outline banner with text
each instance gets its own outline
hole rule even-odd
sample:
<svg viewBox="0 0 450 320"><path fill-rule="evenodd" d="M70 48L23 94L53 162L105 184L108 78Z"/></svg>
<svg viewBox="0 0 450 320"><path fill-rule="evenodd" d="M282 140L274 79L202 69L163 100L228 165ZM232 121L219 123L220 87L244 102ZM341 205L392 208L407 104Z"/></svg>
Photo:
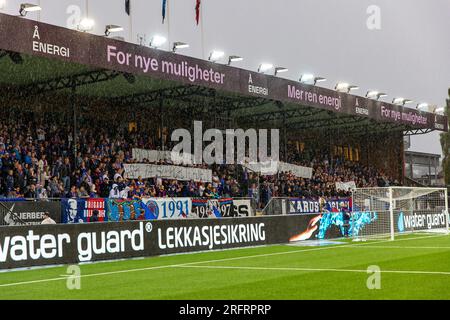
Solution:
<svg viewBox="0 0 450 320"><path fill-rule="evenodd" d="M101 198L91 198L87 199L61 199L61 208L62 214L61 223L79 223L90 222L90 219L94 210L99 210L98 218L99 222L108 221L105 208L105 199Z"/></svg>
<svg viewBox="0 0 450 320"><path fill-rule="evenodd" d="M312 168L282 162L272 161L267 162L257 163L247 163L243 165L246 168L250 169L251 171L260 173L262 175L274 175L278 173L285 172L290 172L297 177L310 179L312 176Z"/></svg>
<svg viewBox="0 0 450 320"><path fill-rule="evenodd" d="M288 214L300 214L321 213L320 199L302 199L290 198L289 201ZM332 198L330 199L326 199L325 205L323 209L330 212L337 212L344 208L351 212L352 208L352 198Z"/></svg>
<svg viewBox="0 0 450 320"><path fill-rule="evenodd" d="M203 169L187 167L168 165L139 164L138 164L124 164L125 176L130 179L137 179L139 176L145 179L157 177L165 179L174 179L183 181L187 181L194 180L192 181L211 182L212 180L212 171L208 169Z"/></svg>
<svg viewBox="0 0 450 320"><path fill-rule="evenodd" d="M33 225L40 224L44 218L43 215L45 212L49 212L51 218L57 223L61 222L60 206L61 208L60 201L16 201L12 202L6 201L7 202L2 201L2 205L0 207L0 226L3 225L10 226L23 224L22 221L27 225Z"/></svg>
<svg viewBox="0 0 450 320"><path fill-rule="evenodd" d="M234 216L233 203L233 199L229 198L223 198L221 199L192 199L192 209L193 215L199 218L215 218L230 217Z"/></svg>
<svg viewBox="0 0 450 320"><path fill-rule="evenodd" d="M356 183L354 181L351 181L347 182L336 182L335 184L336 190L338 190L351 191L351 190L356 188Z"/></svg>
<svg viewBox="0 0 450 320"><path fill-rule="evenodd" d="M183 153L182 157L178 152L154 150L136 148L132 148L132 156L136 161L141 162L148 161L150 162L169 161L175 164L189 164L193 163L193 155L188 153Z"/></svg>

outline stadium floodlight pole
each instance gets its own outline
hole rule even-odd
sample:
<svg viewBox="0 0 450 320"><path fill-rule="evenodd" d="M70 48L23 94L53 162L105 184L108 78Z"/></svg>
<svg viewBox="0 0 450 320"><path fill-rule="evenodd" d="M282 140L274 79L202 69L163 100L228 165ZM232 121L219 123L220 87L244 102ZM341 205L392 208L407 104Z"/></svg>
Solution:
<svg viewBox="0 0 450 320"><path fill-rule="evenodd" d="M158 48L159 48L164 44L168 41L167 40L164 36L156 35L152 37L150 41L149 46L157 49Z"/></svg>
<svg viewBox="0 0 450 320"><path fill-rule="evenodd" d="M19 12L20 16L25 17L28 12L32 12L41 11L42 9L39 5L27 3L22 3L20 6Z"/></svg>
<svg viewBox="0 0 450 320"><path fill-rule="evenodd" d="M120 26L116 25L107 25L105 28L105 36L109 36L111 33L120 32L124 30L124 28Z"/></svg>
<svg viewBox="0 0 450 320"><path fill-rule="evenodd" d="M188 48L189 46L189 44L182 42L175 42L173 43L172 52L176 53L175 52L179 49Z"/></svg>
<svg viewBox="0 0 450 320"><path fill-rule="evenodd" d="M278 73L287 72L288 70L288 68L282 67L276 67L274 72L274 76L277 76Z"/></svg>
<svg viewBox="0 0 450 320"><path fill-rule="evenodd" d="M243 57L242 57L235 55L230 55L228 59L228 65L231 65L232 61L233 62L243 61Z"/></svg>

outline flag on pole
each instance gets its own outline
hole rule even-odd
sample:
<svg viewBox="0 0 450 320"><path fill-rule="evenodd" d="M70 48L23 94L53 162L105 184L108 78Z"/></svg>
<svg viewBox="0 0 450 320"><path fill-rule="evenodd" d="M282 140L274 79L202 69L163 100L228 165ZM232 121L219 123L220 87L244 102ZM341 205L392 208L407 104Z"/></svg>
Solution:
<svg viewBox="0 0 450 320"><path fill-rule="evenodd" d="M195 13L196 11L196 21L197 25L199 24L200 14L200 10L201 0L196 0Z"/></svg>
<svg viewBox="0 0 450 320"><path fill-rule="evenodd" d="M125 0L125 12L128 14L126 15L130 15L130 0Z"/></svg>
<svg viewBox="0 0 450 320"><path fill-rule="evenodd" d="M164 24L165 19L166 15L166 12L167 0L162 0L162 23Z"/></svg>

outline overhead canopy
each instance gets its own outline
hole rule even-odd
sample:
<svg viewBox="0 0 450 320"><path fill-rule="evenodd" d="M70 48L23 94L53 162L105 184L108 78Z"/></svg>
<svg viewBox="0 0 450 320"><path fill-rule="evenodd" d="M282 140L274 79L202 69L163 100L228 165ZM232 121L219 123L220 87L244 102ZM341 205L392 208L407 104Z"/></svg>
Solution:
<svg viewBox="0 0 450 320"><path fill-rule="evenodd" d="M37 95L56 91L69 92L75 87L77 95L108 99L117 106L136 107L163 99L188 102L202 101L202 104L188 104L192 112L213 112L217 114L225 114L243 124L269 124L294 130L328 128L351 128L353 133L368 132L404 131L408 134L425 133L435 130L448 131L447 117L336 91L194 58L64 28L0 13L0 86L14 94L27 95Z"/></svg>

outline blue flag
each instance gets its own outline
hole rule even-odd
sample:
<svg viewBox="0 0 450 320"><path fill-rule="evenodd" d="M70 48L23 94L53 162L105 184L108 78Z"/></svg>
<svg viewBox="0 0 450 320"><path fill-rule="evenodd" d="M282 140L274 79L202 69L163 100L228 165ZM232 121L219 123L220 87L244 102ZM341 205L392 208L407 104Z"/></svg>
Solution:
<svg viewBox="0 0 450 320"><path fill-rule="evenodd" d="M125 12L128 14L126 15L130 15L130 0L125 0Z"/></svg>
<svg viewBox="0 0 450 320"><path fill-rule="evenodd" d="M166 10L167 0L162 0L162 23L164 23L166 15Z"/></svg>

